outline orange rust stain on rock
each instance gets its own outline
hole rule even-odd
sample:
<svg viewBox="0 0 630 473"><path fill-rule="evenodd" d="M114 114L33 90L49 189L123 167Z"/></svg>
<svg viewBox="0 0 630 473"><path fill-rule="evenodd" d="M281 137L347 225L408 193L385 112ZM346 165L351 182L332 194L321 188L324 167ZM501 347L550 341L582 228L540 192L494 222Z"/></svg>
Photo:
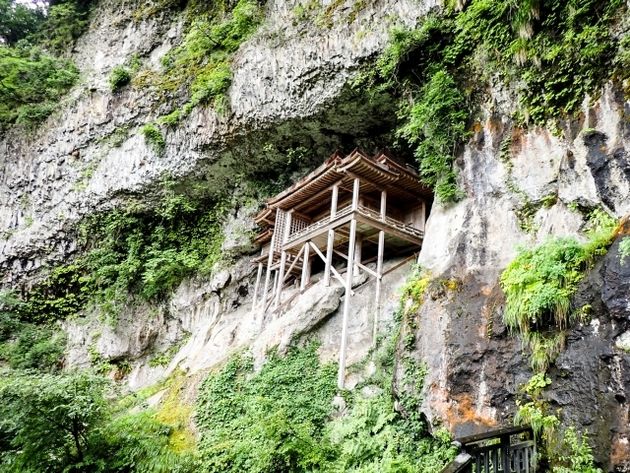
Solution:
<svg viewBox="0 0 630 473"><path fill-rule="evenodd" d="M626 236L630 235L630 215L629 215L622 218L616 231L616 236Z"/></svg>
<svg viewBox="0 0 630 473"><path fill-rule="evenodd" d="M495 134L499 134L503 132L504 128L503 123L502 121L497 119L489 118L486 122L485 126L490 133Z"/></svg>
<svg viewBox="0 0 630 473"><path fill-rule="evenodd" d="M493 286L491 286L485 285L487 286L483 286L480 290L480 293L485 296L489 296L492 294L493 290Z"/></svg>
<svg viewBox="0 0 630 473"><path fill-rule="evenodd" d="M610 460L611 465L619 466L621 465L626 466L630 466L630 442L628 438L622 437L618 437L613 440L611 447Z"/></svg>
<svg viewBox="0 0 630 473"><path fill-rule="evenodd" d="M496 420L492 418L481 415L477 412L476 408L471 398L468 394L462 394L451 399L451 403L446 412L446 418L447 422L451 427L456 425L472 423L489 427L496 426Z"/></svg>

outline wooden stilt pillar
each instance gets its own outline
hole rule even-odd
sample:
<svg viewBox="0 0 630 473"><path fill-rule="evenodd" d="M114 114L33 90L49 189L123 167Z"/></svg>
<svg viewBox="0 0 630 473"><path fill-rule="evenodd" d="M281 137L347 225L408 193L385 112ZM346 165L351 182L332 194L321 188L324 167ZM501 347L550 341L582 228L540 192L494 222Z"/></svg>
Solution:
<svg viewBox="0 0 630 473"><path fill-rule="evenodd" d="M338 374L338 388L343 390L345 382L346 359L347 343L347 338L348 320L350 304L353 277L354 255L354 246L356 234L356 226L357 222L354 218L350 223L350 238L349 243L350 247L348 257L348 263L346 275L346 287L343 310L342 326Z"/></svg>
<svg viewBox="0 0 630 473"><path fill-rule="evenodd" d="M272 297L276 297L275 296L277 290L278 282L278 272L277 268L274 272L274 279L272 291Z"/></svg>
<svg viewBox="0 0 630 473"><path fill-rule="evenodd" d="M359 204L359 199L360 181L358 178L354 178L353 185L352 207L353 211L357 209Z"/></svg>
<svg viewBox="0 0 630 473"><path fill-rule="evenodd" d="M382 279L383 273L383 267L384 245L385 233L382 229L379 234L377 257L377 266L376 271L377 275L376 279L375 298L375 311L374 315L373 338L372 342L374 347L377 339L379 321L381 309L380 304ZM382 221L386 220L387 193L384 189L381 193L380 210L380 218Z"/></svg>
<svg viewBox="0 0 630 473"><path fill-rule="evenodd" d="M277 272L277 284L275 289L275 293L273 307L277 308L280 303L281 296L282 290L284 283L284 278L285 270L287 255L285 251L282 251L281 256L279 268Z"/></svg>
<svg viewBox="0 0 630 473"><path fill-rule="evenodd" d="M328 232L327 247L325 266L324 276L324 280L326 287L330 286L331 274L331 269L333 252L335 233L331 228ZM336 183L332 188L331 210L330 217L331 222L335 217L337 212L338 198L338 193L339 187Z"/></svg>
<svg viewBox="0 0 630 473"><path fill-rule="evenodd" d="M353 218L350 222L350 228L349 243L346 279L346 287L343 310L342 327L339 359L338 376L338 388L343 390L345 383L346 362L347 340L348 320L352 287L356 233L357 221ZM355 178L353 188L353 198L352 205L355 210L358 204L360 180Z"/></svg>
<svg viewBox="0 0 630 473"><path fill-rule="evenodd" d="M257 274L252 303L252 310L255 310L256 308L261 279L263 270L263 266L264 266L262 262L259 262L258 265Z"/></svg>
<svg viewBox="0 0 630 473"><path fill-rule="evenodd" d="M354 261L354 276L360 276L360 269L359 265L362 261L362 249L363 237L358 235L355 240Z"/></svg>
<svg viewBox="0 0 630 473"><path fill-rule="evenodd" d="M278 272L278 285L276 289L275 297L274 302L274 308L280 304L282 291L284 285L285 265L286 267L287 254L285 250L282 250L281 254L281 258L280 265ZM293 210L287 212L286 217L283 236L281 237L282 246L286 243L290 235L292 216Z"/></svg>
<svg viewBox="0 0 630 473"><path fill-rule="evenodd" d="M375 311L374 315L373 338L373 345L377 344L376 343L378 330L378 326L381 310L380 304L382 279L383 253L384 255L384 242L385 232L381 230L379 233L378 250L376 274L377 272L375 294Z"/></svg>
<svg viewBox="0 0 630 473"><path fill-rule="evenodd" d="M304 249L302 271L300 286L300 291L304 291L304 290L309 283L310 279L311 268L310 257L310 241L305 244Z"/></svg>
<svg viewBox="0 0 630 473"><path fill-rule="evenodd" d="M384 189L381 193L380 210L380 219L385 222L386 216L387 197L387 193Z"/></svg>
<svg viewBox="0 0 630 473"><path fill-rule="evenodd" d="M271 269L273 262L273 257L275 241L276 237L274 232L270 244L268 258L263 291L261 301L261 305L264 311L267 304L271 280L271 275L272 271Z"/></svg>

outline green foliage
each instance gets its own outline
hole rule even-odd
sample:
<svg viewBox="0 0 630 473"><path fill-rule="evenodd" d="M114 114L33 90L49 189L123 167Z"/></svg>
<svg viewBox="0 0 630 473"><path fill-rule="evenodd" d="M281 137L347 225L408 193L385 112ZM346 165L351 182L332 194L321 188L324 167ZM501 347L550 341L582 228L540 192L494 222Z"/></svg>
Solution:
<svg viewBox="0 0 630 473"><path fill-rule="evenodd" d="M516 400L517 410L514 420L515 425L527 425L531 426L535 437L541 439L542 455L549 455L555 448L557 436L557 428L560 421L554 414L548 414L548 406L542 396L543 390L551 384L551 380L545 373L541 372L534 375L520 390L529 398L525 400Z"/></svg>
<svg viewBox="0 0 630 473"><path fill-rule="evenodd" d="M10 309L20 321L39 324L45 324L59 320L63 320L73 316L82 308L86 300L86 295L83 290L83 284L80 277L81 266L73 263L50 270L46 276L20 297L20 303L13 303Z"/></svg>
<svg viewBox="0 0 630 473"><path fill-rule="evenodd" d="M456 33L449 55L453 58L473 57L479 68L491 72L497 72L516 87L521 99L521 117L538 123L573 113L579 106L586 95L595 92L605 80L617 74L613 67L620 40L611 32L616 20L623 17L627 8L621 0L609 0L604 2L572 0L567 2L558 0L543 2L523 2L475 0L462 12L455 14L454 18Z"/></svg>
<svg viewBox="0 0 630 473"><path fill-rule="evenodd" d="M42 9L38 8L33 8L21 3L17 3L13 0L0 0L0 38L6 43L11 45L35 32L44 18L44 13Z"/></svg>
<svg viewBox="0 0 630 473"><path fill-rule="evenodd" d="M560 446L557 457L554 462L555 464L551 473L602 473L602 470L594 466L594 458L586 434L579 435L574 427L570 427L564 431L564 437Z"/></svg>
<svg viewBox="0 0 630 473"><path fill-rule="evenodd" d="M49 325L39 325L11 320L4 314L0 314L0 330L6 331L10 330L10 337L6 339L0 339L0 360L13 369L36 369L42 371L55 371L62 365L65 345L65 336L59 329Z"/></svg>
<svg viewBox="0 0 630 473"><path fill-rule="evenodd" d="M625 262L626 258L630 257L630 237L625 237L620 241L619 246L619 255L621 263L622 264L626 263Z"/></svg>
<svg viewBox="0 0 630 473"><path fill-rule="evenodd" d="M30 127L37 125L53 112L60 100L78 79L78 70L72 62L59 56L65 55L87 26L87 17L90 1L70 0L55 2L44 12L43 7L31 8L11 0L0 0L0 37L6 41L0 45L0 123L0 131L15 123Z"/></svg>
<svg viewBox="0 0 630 473"><path fill-rule="evenodd" d="M143 126L141 130L146 142L157 154L161 154L165 150L166 143L162 134L162 133L156 125L151 123Z"/></svg>
<svg viewBox="0 0 630 473"><path fill-rule="evenodd" d="M549 407L542 395L543 391L551 384L551 380L545 373L541 372L534 375L521 389L523 393L527 395L529 399L525 402L517 401L518 409L514 420L516 425L530 425L536 437L541 439L539 454L550 463L552 473L601 473L600 469L595 468L592 452L585 435L579 435L574 427L570 427L561 432L557 431L561 421L557 416L548 413Z"/></svg>
<svg viewBox="0 0 630 473"><path fill-rule="evenodd" d="M78 72L75 66L69 61L55 58L36 48L19 46L13 47L0 45L0 96L0 129L15 123L31 126L40 122L48 116L54 109L59 100L77 80Z"/></svg>
<svg viewBox="0 0 630 473"><path fill-rule="evenodd" d="M317 440L331 411L331 402L335 392L336 369L333 365L320 366L317 354L317 345L311 343L305 350L292 349L284 359L273 353L258 374L252 374L251 360L244 356L234 357L220 372L207 377L199 392L196 422L201 433L200 449L203 470L208 472L223 471L241 472L304 471L318 466L327 457L326 446L319 447Z"/></svg>
<svg viewBox="0 0 630 473"><path fill-rule="evenodd" d="M169 125L174 125L197 105L212 103L221 109L225 104L225 95L231 83L231 57L245 40L253 34L262 20L262 10L260 4L252 0L238 0L231 10L226 10L225 4L219 2L209 10L193 14L194 6L190 7L191 20L182 43L163 58L164 74L150 81L161 93L171 93L182 89L187 90L188 102L180 109L162 118L162 122Z"/></svg>
<svg viewBox="0 0 630 473"><path fill-rule="evenodd" d="M22 323L45 324L74 317L90 306L94 306L113 321L124 305L133 303L135 295L146 301L156 302L185 278L194 274L209 275L219 261L231 257L220 252L223 241L222 223L230 204L226 198L207 195L207 190L190 187L185 194L167 184L162 201L154 207L132 206L91 217L82 223L79 234L83 244L82 253L71 263L51 269L39 282L17 299L22 303L12 303L11 310Z"/></svg>
<svg viewBox="0 0 630 473"><path fill-rule="evenodd" d="M126 85L131 81L131 73L129 69L124 66L120 65L114 67L111 72L109 78L109 82L111 90L115 92L119 90Z"/></svg>
<svg viewBox="0 0 630 473"><path fill-rule="evenodd" d="M587 243L581 243L573 238L561 238L551 239L532 249L521 249L515 258L501 275L501 285L506 295L506 307L503 317L506 324L512 331L518 331L534 353L532 363L537 370L544 370L554 356L562 347L563 337L555 332L565 329L571 321L571 299L584 275L591 266L595 258L605 254L615 234L616 221L602 211L594 211L591 216Z"/></svg>
<svg viewBox="0 0 630 473"><path fill-rule="evenodd" d="M394 409L392 397L387 391L368 399L357 399L348 415L333 421L327 429L327 435L338 452L338 457L326 468L320 471L364 473L432 473L441 470L454 455L455 450L447 433L440 432L434 439L423 432L419 435L413 423L401 417Z"/></svg>
<svg viewBox="0 0 630 473"><path fill-rule="evenodd" d="M455 453L447 435L441 434L432 439L426 432L424 423L413 417L404 417L394 409L394 400L390 389L393 360L388 343L382 347L386 351L376 358L385 362L371 381L385 385L372 397L364 400L358 393L346 400L352 405L348 415L332 420L333 407L331 403L335 392L336 369L334 365L320 365L317 355L317 345L312 343L302 349L291 349L284 359L273 353L258 374L252 371L251 360L241 355L231 359L220 372L210 375L201 387L197 410L197 424L201 433L200 452L200 468L206 471L288 472L410 472L438 472Z"/></svg>
<svg viewBox="0 0 630 473"><path fill-rule="evenodd" d="M149 365L152 367L160 366L165 367L170 363L182 347L187 341L189 337L186 337L174 344L166 350L153 356L149 361Z"/></svg>
<svg viewBox="0 0 630 473"><path fill-rule="evenodd" d="M526 335L533 326L545 326L552 324L562 329L567 326L570 309L570 300L591 258L586 252L583 244L572 238L551 239L537 247L528 250L522 249L501 276L501 284L506 294L506 307L504 319L508 327Z"/></svg>
<svg viewBox="0 0 630 473"><path fill-rule="evenodd" d="M462 143L467 135L466 124L468 113L465 109L464 97L458 88L452 76L445 70L439 70L432 74L420 91L419 98L409 109L403 111L404 121L397 133L415 147L415 155L418 161L421 180L427 185L433 187L436 195L443 202L452 202L457 200L460 194L457 186L455 173L453 169L453 159L458 145Z"/></svg>
<svg viewBox="0 0 630 473"><path fill-rule="evenodd" d="M115 313L118 307L125 299L128 291L137 294L146 300L157 299L176 286L185 277L197 272L208 275L221 256L220 250L223 239L221 225L228 203L205 198L199 199L171 191L156 209L132 208L114 211L106 215L96 217L84 224L83 232L92 247L82 261L83 275L81 280L88 292L94 294L98 303L107 311Z"/></svg>
<svg viewBox="0 0 630 473"><path fill-rule="evenodd" d="M33 36L33 40L38 44L51 53L60 54L66 53L84 31L87 27L88 23L87 19L89 11L90 1L72 0L57 2L49 7L46 17L38 30Z"/></svg>
<svg viewBox="0 0 630 473"><path fill-rule="evenodd" d="M26 304L19 299L8 294L0 294L0 362L5 363L10 369L36 369L42 371L53 371L59 369L64 354L65 338L63 333L51 323L41 324L36 324L24 319L24 315L29 313Z"/></svg>
<svg viewBox="0 0 630 473"><path fill-rule="evenodd" d="M0 470L7 473L48 471L52 472L77 471L100 473L111 473L193 471L185 468L189 461L188 456L175 453L169 443L170 427L156 420L150 412L131 414L117 412L116 407L111 401L112 389L108 379L85 372L54 375L46 374L34 374L4 373L0 385L0 442L2 453L0 457Z"/></svg>
<svg viewBox="0 0 630 473"><path fill-rule="evenodd" d="M574 0L551 0L546 2L501 0L473 0L459 3L462 8L447 8L427 16L416 30L393 28L389 45L375 62L358 75L354 85L371 99L384 92L399 99L399 120L397 135L405 145L411 146L418 161L423 181L434 187L437 197L444 202L456 201L461 193L457 188L453 160L459 147L468 137L467 127L472 117L471 106L487 93L487 88L501 78L516 93L519 103L515 118L523 125L532 122L539 124L569 116L577 110L587 95L596 95L605 81L612 78L622 84L628 77L628 35L616 35L613 31L617 22L627 14L627 6L623 0L608 0L603 2Z"/></svg>
<svg viewBox="0 0 630 473"><path fill-rule="evenodd" d="M10 445L14 451L10 462L13 467L10 471L36 471L45 465L49 465L57 471L61 471L64 464L74 464L82 462L88 447L87 434L92 426L100 422L104 418L107 406L103 393L104 381L88 374L81 374L69 376L43 375L38 376L15 374L7 380L4 376L0 386L0 431L11 435Z"/></svg>

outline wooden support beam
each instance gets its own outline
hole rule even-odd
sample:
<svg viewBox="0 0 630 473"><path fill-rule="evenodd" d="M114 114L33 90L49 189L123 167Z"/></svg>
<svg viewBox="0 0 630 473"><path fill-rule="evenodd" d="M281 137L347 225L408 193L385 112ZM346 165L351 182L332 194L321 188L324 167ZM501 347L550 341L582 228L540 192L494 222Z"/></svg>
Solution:
<svg viewBox="0 0 630 473"><path fill-rule="evenodd" d="M377 273L376 281L375 300L374 325L373 330L373 346L376 345L378 330L378 324L381 310L380 305L382 278L382 273L384 249L385 233L382 229L379 233L379 238L376 273Z"/></svg>
<svg viewBox="0 0 630 473"><path fill-rule="evenodd" d="M339 361L338 380L337 384L339 389L343 389L345 384L346 362L347 340L348 322L351 294L353 275L353 265L356 235L357 220L353 218L350 224L350 235L348 255L348 263L346 277L346 292L344 301ZM353 205L358 204L358 188L359 180L355 179L353 198Z"/></svg>
<svg viewBox="0 0 630 473"><path fill-rule="evenodd" d="M375 228L386 231L389 234L414 244L421 245L422 243L422 238L400 231L392 226L375 218L369 217L358 212L354 214L356 219L363 223L370 225Z"/></svg>
<svg viewBox="0 0 630 473"><path fill-rule="evenodd" d="M374 277L377 278L377 273L361 263L359 263L355 261L355 267L357 266L364 270L369 274ZM349 259L347 255L338 250L334 250L334 253L346 260Z"/></svg>
<svg viewBox="0 0 630 473"><path fill-rule="evenodd" d="M356 176L353 181L352 205L352 209L355 210L358 208L359 202L360 183L360 179Z"/></svg>
<svg viewBox="0 0 630 473"><path fill-rule="evenodd" d="M284 283L289 276L296 265L299 259L302 255L304 251L304 247L302 247L287 270L286 271L284 276L283 283Z"/></svg>
<svg viewBox="0 0 630 473"><path fill-rule="evenodd" d="M340 281L343 286L346 287L346 284L344 280L339 273L335 268L331 266L331 271L333 276ZM310 244L313 249L320 258L325 261L325 257L322 253L317 246L310 242ZM354 294L354 292L351 293Z"/></svg>
<svg viewBox="0 0 630 473"><path fill-rule="evenodd" d="M259 262L258 264L256 282L255 284L253 297L252 302L252 310L255 310L260 286L261 279L262 275L263 267L264 266L262 262Z"/></svg>
<svg viewBox="0 0 630 473"><path fill-rule="evenodd" d="M326 257L324 261L325 263L324 280L326 287L330 286L330 279L332 263L332 253L334 244L334 240L335 234L333 229L328 229L327 246L327 253ZM331 222L335 218L337 211L338 199L339 183L335 183L332 188L331 208L330 217Z"/></svg>
<svg viewBox="0 0 630 473"><path fill-rule="evenodd" d="M274 304L274 308L280 304L281 300L281 295L284 283L285 268L287 256L287 252L283 249L281 253L281 258L279 270L279 283L276 289ZM286 242L290 234L292 217L292 211L288 211L286 215L285 220L284 233L281 241L283 246Z"/></svg>
<svg viewBox="0 0 630 473"><path fill-rule="evenodd" d="M383 190L381 193L380 210L380 214L381 220L385 221L386 217L387 196L387 191Z"/></svg>
<svg viewBox="0 0 630 473"><path fill-rule="evenodd" d="M300 284L300 291L304 291L309 282L310 278L310 273L311 269L310 264L310 241L304 245L303 250L303 259L302 272Z"/></svg>

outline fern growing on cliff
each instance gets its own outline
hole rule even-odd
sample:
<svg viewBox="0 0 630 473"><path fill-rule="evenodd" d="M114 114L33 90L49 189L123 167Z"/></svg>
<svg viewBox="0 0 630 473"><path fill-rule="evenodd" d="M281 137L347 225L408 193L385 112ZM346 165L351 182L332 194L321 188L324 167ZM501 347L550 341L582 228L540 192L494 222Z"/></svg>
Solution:
<svg viewBox="0 0 630 473"><path fill-rule="evenodd" d="M429 186L433 187L438 198L444 202L456 201L460 193L457 187L456 176L453 167L453 161L457 148L464 140L467 135L466 124L468 113L465 109L465 101L453 78L446 70L440 69L434 73L420 91L417 99L409 109L403 112L404 121L397 134L416 146L415 155L418 161L421 180Z"/></svg>
<svg viewBox="0 0 630 473"><path fill-rule="evenodd" d="M578 314L572 311L571 300L580 283L596 257L605 254L614 236L618 224L613 218L601 211L594 211L591 216L587 242L583 243L574 238L560 238L550 239L534 248L520 250L515 258L502 273L500 281L506 296L506 304L503 318L508 328L520 334L534 352L532 363L535 369L543 371L562 345L557 332L566 329Z"/></svg>

